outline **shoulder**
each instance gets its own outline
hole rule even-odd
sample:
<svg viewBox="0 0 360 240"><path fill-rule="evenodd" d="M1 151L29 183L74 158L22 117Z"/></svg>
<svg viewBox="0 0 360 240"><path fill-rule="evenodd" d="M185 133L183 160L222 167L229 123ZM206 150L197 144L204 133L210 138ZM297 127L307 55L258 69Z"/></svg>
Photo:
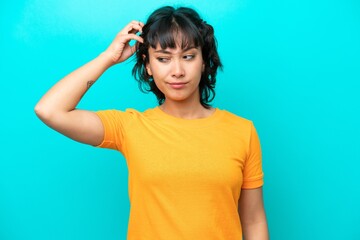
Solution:
<svg viewBox="0 0 360 240"><path fill-rule="evenodd" d="M144 113L132 108L128 108L125 110L112 109L102 110L96 111L96 114L101 115L105 115L117 117L115 116L139 116L144 114Z"/></svg>
<svg viewBox="0 0 360 240"><path fill-rule="evenodd" d="M221 112L221 122L220 120L223 129L227 132L231 133L238 138L242 138L246 140L252 139L251 138L251 136L256 133L256 130L253 121L226 110L217 110Z"/></svg>
<svg viewBox="0 0 360 240"><path fill-rule="evenodd" d="M106 110L102 110L96 111L96 114L102 119L106 119L114 121L125 121L138 119L149 118L153 115L154 110L152 109L148 109L142 112L138 110L131 108L127 108L126 110L110 109Z"/></svg>
<svg viewBox="0 0 360 240"><path fill-rule="evenodd" d="M227 110L219 109L217 109L221 114L224 121L229 124L245 127L249 127L251 128L253 124L254 123L250 120L238 115Z"/></svg>

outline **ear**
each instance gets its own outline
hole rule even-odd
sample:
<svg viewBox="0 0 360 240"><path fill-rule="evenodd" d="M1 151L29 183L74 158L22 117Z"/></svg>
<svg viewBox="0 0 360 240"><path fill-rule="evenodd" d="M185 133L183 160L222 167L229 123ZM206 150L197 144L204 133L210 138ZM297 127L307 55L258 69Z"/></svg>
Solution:
<svg viewBox="0 0 360 240"><path fill-rule="evenodd" d="M203 63L202 66L202 74L204 72L205 68L205 63Z"/></svg>
<svg viewBox="0 0 360 240"><path fill-rule="evenodd" d="M152 76L152 72L149 65L149 61L144 60L146 59L146 55L143 54L142 56L143 58L144 63L145 61L145 67L148 75L151 76Z"/></svg>
<svg viewBox="0 0 360 240"><path fill-rule="evenodd" d="M150 67L148 63L146 65L146 70L149 76L152 76L152 72Z"/></svg>

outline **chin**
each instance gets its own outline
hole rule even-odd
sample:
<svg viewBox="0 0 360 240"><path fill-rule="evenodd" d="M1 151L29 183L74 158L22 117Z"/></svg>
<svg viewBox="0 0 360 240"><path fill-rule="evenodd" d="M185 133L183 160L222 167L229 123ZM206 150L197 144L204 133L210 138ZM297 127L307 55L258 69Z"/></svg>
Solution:
<svg viewBox="0 0 360 240"><path fill-rule="evenodd" d="M178 101L180 102L189 100L193 97L186 95L172 95L171 97L171 95L165 98L171 101Z"/></svg>

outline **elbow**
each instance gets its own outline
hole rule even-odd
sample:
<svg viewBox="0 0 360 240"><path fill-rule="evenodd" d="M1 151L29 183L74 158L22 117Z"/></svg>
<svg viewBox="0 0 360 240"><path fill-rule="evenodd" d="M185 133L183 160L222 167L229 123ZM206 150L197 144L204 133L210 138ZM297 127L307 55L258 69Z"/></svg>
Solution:
<svg viewBox="0 0 360 240"><path fill-rule="evenodd" d="M51 111L47 109L43 106L42 105L41 103L37 103L34 109L34 111L38 118L42 120L42 121L46 123L46 122L50 121L51 117Z"/></svg>
<svg viewBox="0 0 360 240"><path fill-rule="evenodd" d="M60 123L64 121L66 117L66 113L63 112L57 109L56 108L56 107L50 105L44 104L41 102L38 102L34 108L34 111L38 118L47 125L52 128L56 128Z"/></svg>
<svg viewBox="0 0 360 240"><path fill-rule="evenodd" d="M36 114L39 118L39 116L41 113L41 106L39 106L39 103L37 103L34 108L35 115Z"/></svg>

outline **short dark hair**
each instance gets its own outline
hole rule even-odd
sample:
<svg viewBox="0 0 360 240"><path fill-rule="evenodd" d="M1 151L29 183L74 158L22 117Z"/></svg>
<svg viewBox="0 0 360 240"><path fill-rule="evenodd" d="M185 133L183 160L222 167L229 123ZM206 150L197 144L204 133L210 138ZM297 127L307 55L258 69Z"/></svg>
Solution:
<svg viewBox="0 0 360 240"><path fill-rule="evenodd" d="M146 72L146 65L149 60L149 47L156 48L158 43L162 49L171 48L176 48L178 40L175 38L181 36L181 48L184 49L188 47L200 47L202 51L202 55L205 66L199 85L200 97L200 102L204 107L209 108L211 102L215 96L215 91L216 75L218 67L222 68L222 64L217 49L217 42L214 34L214 30L212 26L203 21L197 12L190 8L184 7L176 8L168 6L155 10L149 17L140 36L144 39L144 43L139 43L136 54L136 63L131 72L139 84L139 88L144 92L153 92L156 96L159 104L163 103L165 99L164 95L157 87L151 76Z"/></svg>

